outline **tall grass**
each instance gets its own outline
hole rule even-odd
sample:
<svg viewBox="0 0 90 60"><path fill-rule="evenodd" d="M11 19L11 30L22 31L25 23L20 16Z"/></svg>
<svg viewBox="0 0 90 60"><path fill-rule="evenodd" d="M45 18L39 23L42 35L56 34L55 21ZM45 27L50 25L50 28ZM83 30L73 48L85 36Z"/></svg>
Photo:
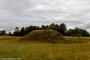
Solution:
<svg viewBox="0 0 90 60"><path fill-rule="evenodd" d="M89 40L87 45L87 43L77 43L79 44L76 43L72 44L74 43L70 44L64 44L62 43L58 44L60 43L56 44L44 43L42 43L38 42L40 43L34 42L23 42L17 41L17 40L12 38L9 40L5 40L4 39L4 38L1 39L0 44L0 58L22 58L24 60L90 60L90 43L89 45L90 41ZM2 41L2 39L4 40L4 41ZM67 40L69 40L68 38Z"/></svg>

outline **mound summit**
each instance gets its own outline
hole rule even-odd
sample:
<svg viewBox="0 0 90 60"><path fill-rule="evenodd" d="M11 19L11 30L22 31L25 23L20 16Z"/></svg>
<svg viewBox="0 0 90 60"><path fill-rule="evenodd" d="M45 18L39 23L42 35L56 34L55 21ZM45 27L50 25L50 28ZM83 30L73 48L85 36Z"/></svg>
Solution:
<svg viewBox="0 0 90 60"><path fill-rule="evenodd" d="M32 31L23 37L24 40L42 40L46 41L53 40L60 40L64 39L62 35L62 34L59 33L59 32L52 30L36 30Z"/></svg>

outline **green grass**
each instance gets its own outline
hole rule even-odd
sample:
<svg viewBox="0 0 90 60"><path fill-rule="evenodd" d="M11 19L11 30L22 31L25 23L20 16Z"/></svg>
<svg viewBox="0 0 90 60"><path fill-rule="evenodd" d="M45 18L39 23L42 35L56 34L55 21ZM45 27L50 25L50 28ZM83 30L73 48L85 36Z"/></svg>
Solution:
<svg viewBox="0 0 90 60"><path fill-rule="evenodd" d="M69 38L65 38L65 41L59 42L61 43L54 44L41 42L37 42L29 41L30 42L24 41L20 41L18 40L22 37L0 37L0 58L22 58L22 60L90 60L90 38L71 38L73 37Z"/></svg>

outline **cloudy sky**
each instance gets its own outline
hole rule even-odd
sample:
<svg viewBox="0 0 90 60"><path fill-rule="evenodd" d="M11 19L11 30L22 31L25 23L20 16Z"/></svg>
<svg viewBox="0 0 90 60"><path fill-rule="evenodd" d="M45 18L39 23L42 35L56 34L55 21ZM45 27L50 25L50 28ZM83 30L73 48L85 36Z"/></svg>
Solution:
<svg viewBox="0 0 90 60"><path fill-rule="evenodd" d="M22 27L20 26L36 25L49 24L54 22L55 23L59 23L57 24L64 23L69 27L67 28L73 28L77 26L78 27L86 29L89 31L90 31L90 0L0 0L0 29L5 29L9 31L13 30L16 26Z"/></svg>

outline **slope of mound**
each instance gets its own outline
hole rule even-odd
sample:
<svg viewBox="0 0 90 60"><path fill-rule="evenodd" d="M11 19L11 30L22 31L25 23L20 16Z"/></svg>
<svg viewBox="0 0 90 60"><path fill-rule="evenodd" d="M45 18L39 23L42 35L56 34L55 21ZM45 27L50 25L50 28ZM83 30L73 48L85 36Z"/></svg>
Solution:
<svg viewBox="0 0 90 60"><path fill-rule="evenodd" d="M32 31L23 37L24 40L40 40L49 41L52 40L50 41L55 40L62 40L63 38L62 34L60 34L60 33L53 30L35 30L33 31Z"/></svg>

